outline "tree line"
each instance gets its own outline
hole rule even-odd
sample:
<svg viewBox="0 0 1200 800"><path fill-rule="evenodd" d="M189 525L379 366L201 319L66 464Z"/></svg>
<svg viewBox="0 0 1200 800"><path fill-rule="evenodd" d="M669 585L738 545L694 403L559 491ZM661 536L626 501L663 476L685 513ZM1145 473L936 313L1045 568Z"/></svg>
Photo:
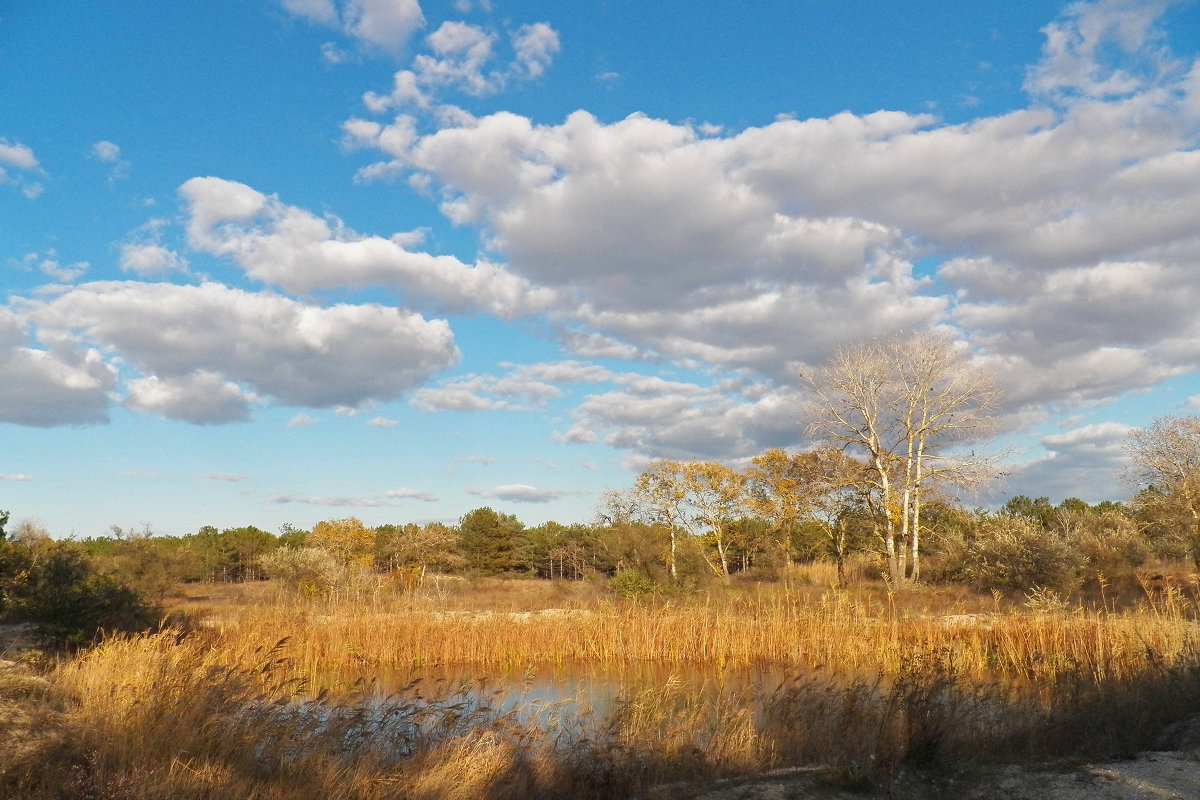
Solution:
<svg viewBox="0 0 1200 800"><path fill-rule="evenodd" d="M844 585L857 577L888 577L888 552L879 534L888 534L859 481L866 466L833 448L802 453L768 450L742 472L710 462L657 461L645 469L628 491L609 493L596 520L589 523L524 525L517 517L484 506L464 514L456 524L411 523L368 526L355 517L319 521L310 531L286 526L277 534L250 525L220 530L208 525L189 535L167 536L115 528L106 536L59 542L28 521L14 527L0 546L0 603L18 604L38 593L49 598L57 582L86 577L94 590L128 587L149 602L162 602L179 582L243 582L274 578L304 594L321 595L375 576L389 576L398 590L418 588L431 574L601 581L620 594L638 595L685 590L712 582L781 580L797 565L826 561L837 565L838 582ZM922 515L925 582L961 582L978 591L1026 591L1036 587L1067 594L1088 583L1133 573L1155 560L1197 558L1199 540L1187 509L1169 507L1170 493L1157 486L1141 490L1130 503L1106 501L1093 505L1072 497L1056 505L1044 497L1015 496L997 510L970 509L947 500L926 500Z"/></svg>

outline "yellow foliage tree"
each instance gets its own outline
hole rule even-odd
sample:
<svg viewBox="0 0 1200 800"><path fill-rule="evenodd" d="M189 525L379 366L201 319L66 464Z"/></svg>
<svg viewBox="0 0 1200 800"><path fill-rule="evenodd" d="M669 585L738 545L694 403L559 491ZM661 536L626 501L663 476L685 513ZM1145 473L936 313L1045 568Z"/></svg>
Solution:
<svg viewBox="0 0 1200 800"><path fill-rule="evenodd" d="M345 564L357 564L367 567L372 563L375 545L375 530L367 527L355 516L342 519L317 522L306 541L308 545L325 550Z"/></svg>

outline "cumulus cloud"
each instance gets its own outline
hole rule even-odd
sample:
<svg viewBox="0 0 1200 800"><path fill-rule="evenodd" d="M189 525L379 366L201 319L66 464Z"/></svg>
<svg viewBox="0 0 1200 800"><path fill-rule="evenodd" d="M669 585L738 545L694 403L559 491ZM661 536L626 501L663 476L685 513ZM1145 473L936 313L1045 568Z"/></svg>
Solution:
<svg viewBox="0 0 1200 800"><path fill-rule="evenodd" d="M447 410L469 411L484 410L532 410L542 407L546 401L560 396L562 392L558 387L544 380L539 380L535 375L518 370L506 376L499 377L495 376L471 374L454 378L434 387L425 387L415 393L412 401L413 405L426 411Z"/></svg>
<svg viewBox="0 0 1200 800"><path fill-rule="evenodd" d="M693 382L631 372L615 372L599 365L573 361L499 365L509 370L501 375L467 375L416 391L412 404L425 411L512 411L540 409L547 400L574 402L570 394L575 386L586 387L586 396L572 407L568 427L554 435L558 442L582 444L601 443L631 452L634 458L744 458L772 446L794 446L800 444L800 395L794 390L767 380L729 379L707 386Z"/></svg>
<svg viewBox="0 0 1200 800"><path fill-rule="evenodd" d="M250 420L250 407L260 401L252 392L245 392L236 384L211 371L198 370L186 375L161 378L154 375L129 381L125 405L132 409L155 413L165 418L179 420L201 425L245 421Z"/></svg>
<svg viewBox="0 0 1200 800"><path fill-rule="evenodd" d="M503 91L515 82L532 80L542 76L560 49L558 33L547 23L524 25L510 35L511 58L506 64L496 65L499 34L482 26L459 21L447 21L427 36L425 42L431 52L416 55L410 68L394 73L392 90L386 96L370 91L364 95L364 105L374 113L409 107L425 109L431 107L440 91L451 90L475 97L487 96Z"/></svg>
<svg viewBox="0 0 1200 800"><path fill-rule="evenodd" d="M588 395L571 413L573 423L557 437L560 441L578 443L601 443L630 452L632 458L644 460L660 457L687 459L734 459L750 457L769 447L796 447L801 443L800 404L795 390L769 384L734 380L710 387L684 382L641 377L628 379L622 388Z"/></svg>
<svg viewBox="0 0 1200 800"><path fill-rule="evenodd" d="M107 163L114 163L120 161L121 155L121 149L111 142L98 142L91 146L92 155Z"/></svg>
<svg viewBox="0 0 1200 800"><path fill-rule="evenodd" d="M424 18L417 0L282 0L282 7L290 13L316 24L340 30L370 49L379 50L394 55L402 53L412 35L424 25Z"/></svg>
<svg viewBox="0 0 1200 800"><path fill-rule="evenodd" d="M1169 3L1105 0L1073 4L1049 27L1042 59L1026 80L1031 94L1071 99L950 126L928 115L888 112L802 120L788 118L734 132L640 116L606 123L581 110L558 124L540 124L511 112L438 118L438 129L424 133L419 106L389 121L349 120L344 128L350 141L384 155L362 177L404 176L438 198L443 215L456 224L479 226L510 272L576 301L550 307L565 345L582 356L681 359L762 373L781 384L845 340L952 325L1011 379L1013 408L1101 402L1130 387L1144 387L1200 365L1200 286L1193 267L1200 257L1200 66L1178 63L1167 50L1158 19ZM430 405L500 407L507 401L475 384L439 387ZM403 106L401 95L421 88L413 81L397 86L394 103L375 96L371 111ZM929 257L945 263L934 273L917 266ZM590 425L572 435L597 437Z"/></svg>
<svg viewBox="0 0 1200 800"><path fill-rule="evenodd" d="M4 138L0 137L0 164L24 170L34 170L40 165L31 148L23 144L10 142Z"/></svg>
<svg viewBox="0 0 1200 800"><path fill-rule="evenodd" d="M98 161L111 165L110 180L128 177L130 166L129 162L121 159L121 151L119 146L110 141L104 140L92 144L92 154Z"/></svg>
<svg viewBox="0 0 1200 800"><path fill-rule="evenodd" d="M233 259L252 278L292 292L306 293L315 289L351 286L389 286L439 303L451 310L482 309L506 318L540 311L557 301L556 293L538 287L501 266L484 261L469 266L452 256L435 256L408 248L421 237L411 233L400 233L388 238L355 234L335 218L323 218L263 194L244 184L212 177L190 179L179 189L189 212L187 227L190 245L197 250Z"/></svg>
<svg viewBox="0 0 1200 800"><path fill-rule="evenodd" d="M571 360L520 365L502 361L498 366L510 370L504 375L469 374L446 380L437 385L424 388L415 393L412 402L414 406L426 411L452 410L459 411L501 410L528 411L544 408L547 402L561 397L564 392L560 385L577 384L592 384L611 381L620 381L625 378L599 365Z"/></svg>
<svg viewBox="0 0 1200 800"><path fill-rule="evenodd" d="M108 421L109 393L115 388L117 372L96 349L69 342L53 342L43 350L28 345L29 322L9 309L0 307L0 371L5 377L0 383L0 421L35 427L104 423Z"/></svg>
<svg viewBox="0 0 1200 800"><path fill-rule="evenodd" d="M176 252L158 243L125 243L120 246L119 265L123 271L131 272L142 277L158 277L173 272L187 272L188 260Z"/></svg>
<svg viewBox="0 0 1200 800"><path fill-rule="evenodd" d="M246 404L252 394L287 405L318 407L356 406L372 401L394 399L455 362L458 352L447 323L396 309L373 305L318 307L268 293L250 293L210 282L195 286L132 282L97 282L70 288L42 301L23 301L43 338L68 343L87 341L115 353L142 373L146 382L133 384L132 401L140 407L185 415L219 414L218 409L183 411L174 398L177 388L197 381L220 388L221 407L228 414L239 393Z"/></svg>

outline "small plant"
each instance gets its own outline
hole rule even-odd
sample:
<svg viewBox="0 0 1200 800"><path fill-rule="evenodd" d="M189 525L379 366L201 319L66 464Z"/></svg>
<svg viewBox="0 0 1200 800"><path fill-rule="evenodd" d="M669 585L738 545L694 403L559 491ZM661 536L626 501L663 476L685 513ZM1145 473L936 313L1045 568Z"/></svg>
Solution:
<svg viewBox="0 0 1200 800"><path fill-rule="evenodd" d="M638 570L622 570L611 579L610 586L615 593L626 599L635 600L647 598L653 596L658 588L654 581L648 576Z"/></svg>
<svg viewBox="0 0 1200 800"><path fill-rule="evenodd" d="M1073 607L1051 588L1034 586L1032 590L1024 595L1026 599L1025 605L1036 614L1049 615L1059 615L1069 613Z"/></svg>

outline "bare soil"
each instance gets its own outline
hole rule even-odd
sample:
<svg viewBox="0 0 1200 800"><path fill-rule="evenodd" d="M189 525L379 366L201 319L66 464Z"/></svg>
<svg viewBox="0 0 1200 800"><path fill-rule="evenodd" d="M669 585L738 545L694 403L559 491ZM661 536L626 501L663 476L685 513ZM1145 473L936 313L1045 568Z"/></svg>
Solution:
<svg viewBox="0 0 1200 800"><path fill-rule="evenodd" d="M888 786L852 786L818 769L792 769L722 781L701 787L663 786L647 794L643 800L870 800L875 797L897 800L1200 800L1200 714L1165 731L1157 745L1163 749L1142 753L1133 759L1081 764L974 765L935 772L903 772Z"/></svg>

